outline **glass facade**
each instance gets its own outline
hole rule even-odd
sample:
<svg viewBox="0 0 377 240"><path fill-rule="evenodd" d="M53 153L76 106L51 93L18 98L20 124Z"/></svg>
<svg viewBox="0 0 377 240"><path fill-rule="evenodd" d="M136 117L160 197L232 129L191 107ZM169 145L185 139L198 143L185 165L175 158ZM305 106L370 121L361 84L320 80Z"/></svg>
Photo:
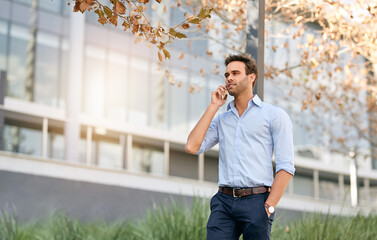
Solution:
<svg viewBox="0 0 377 240"><path fill-rule="evenodd" d="M96 46L87 45L85 49L84 68L83 96L83 104L82 108L85 113L92 115L96 117L103 117L105 108L105 96L106 56L106 50L100 47Z"/></svg>
<svg viewBox="0 0 377 240"><path fill-rule="evenodd" d="M8 22L3 20L0 20L0 68L1 70L5 70L7 67L7 58L8 40Z"/></svg>
<svg viewBox="0 0 377 240"><path fill-rule="evenodd" d="M329 200L338 201L340 200L340 193L338 179L338 175L333 174L323 173L319 172L319 198L321 199L325 199Z"/></svg>
<svg viewBox="0 0 377 240"><path fill-rule="evenodd" d="M293 181L293 194L298 195L309 197L314 197L314 183L313 176L305 174L301 174L298 172L296 172L294 177L292 181Z"/></svg>
<svg viewBox="0 0 377 240"><path fill-rule="evenodd" d="M135 144L136 145L132 148L132 152L133 158L131 171L142 172L144 172L149 173L155 175L159 175L161 176L165 174L165 170L164 155L163 149L161 149L153 147L143 145Z"/></svg>
<svg viewBox="0 0 377 240"><path fill-rule="evenodd" d="M336 85L342 84L347 77L345 71L335 71L335 64L325 63L327 62L319 63L325 70L319 72L315 79L300 63L308 39L312 36L316 39L321 39L316 30L317 26L313 26L303 33L303 37L292 37L297 30L290 26L290 34L281 34L288 27L288 23L278 22L269 22L265 29L273 36L268 38L265 47L265 64L275 67L283 72L273 79L270 77L265 77L264 88L265 101L279 106L286 110L290 116L294 125L294 138L297 154L296 155L317 160L325 158L324 154L341 155L343 165L347 164L348 149L355 147L358 151L363 153L370 152L369 142L357 132L359 127L368 124L366 104L366 93L361 90L356 99L362 104L348 106L349 110L348 113L358 117L352 122L346 122L347 116L335 107L328 106L330 97L326 98L326 94L348 96L351 94ZM305 88L313 90L313 100L315 92L320 90L322 86L326 86L330 93L324 91L320 100L313 102L313 110L310 106L305 110L302 109L304 99L308 99L309 93ZM349 61L359 65L364 63L363 59L354 59L349 55L344 55L339 61L341 66ZM343 143L336 141L337 136L346 138L348 140ZM283 73L289 70L291 77ZM336 157L331 156L329 161L333 161ZM331 81L327 80L331 77Z"/></svg>
<svg viewBox="0 0 377 240"><path fill-rule="evenodd" d="M118 169L122 169L123 165L122 148L118 142L102 141L104 140L100 141L94 141L93 143L96 150L94 156L96 156L96 162L99 167Z"/></svg>
<svg viewBox="0 0 377 240"><path fill-rule="evenodd" d="M215 154L215 156L208 156L208 154L205 155L204 168L204 179L205 181L216 182L218 181L218 173L219 175L218 168L218 158Z"/></svg>
<svg viewBox="0 0 377 240"><path fill-rule="evenodd" d="M372 204L377 204L377 180L371 180L370 183L370 200Z"/></svg>
<svg viewBox="0 0 377 240"><path fill-rule="evenodd" d="M78 123L82 129L79 141L79 163L101 168L121 170L127 169L127 150L132 149L132 162L129 171L160 176L165 175L166 168L164 143L169 142L164 133L185 137L195 125L209 104L211 92L224 82L222 75L224 71L223 60L224 46L209 39L195 41L177 40L168 47L173 59L161 65L158 61L155 47L148 48L144 42L136 44L132 35L112 26L101 26L97 21L96 15L90 13L85 15L83 50L83 75L81 79L81 99L80 108L81 114L89 119ZM39 0L38 13L38 22L35 26L30 22L31 6L32 0L0 0L0 70L7 71L7 90L6 94L9 99L45 107L52 111L58 111L64 115L69 107L66 95L73 87L68 85L70 48L69 44L71 7L66 6L66 0ZM319 117L307 111L301 111L301 103L292 100L287 92L288 87L282 83L288 80L282 74L276 82L265 78L264 101L283 107L290 114L294 127L294 138L298 162L313 161L324 164L324 152L327 148L320 148L329 139L324 135L314 133L324 130L319 126L307 127ZM349 177L345 175L344 190L336 172L330 173L319 171L318 183L314 178L313 169L299 167L292 183L292 195L342 202L350 202L350 184ZM37 123L6 115L2 139L4 151L25 154L39 158L43 155L43 132L42 119L45 113L43 109L35 114L39 118ZM218 153L214 151L204 155L204 166L199 166L199 158L185 153L181 142L174 140L169 151L169 175L197 180L200 178L199 168L204 167L204 181L216 183L218 178ZM299 40L288 39L289 47L274 52L270 46L283 44L278 40L271 40L265 47L265 62L282 68L286 65L299 65ZM65 140L65 124L72 119L62 117L58 119L59 127L49 125L47 132L47 158L65 160L66 151ZM150 134L150 141L159 141L158 146L141 141L132 142L131 147L120 140L136 129L141 129ZM371 202L376 202L377 187L376 181L371 179L369 188L361 183L360 190L363 195L369 191ZM168 9L167 22L178 23L182 21L183 14L178 8ZM278 32L285 26L281 23L274 23L266 27L269 32ZM113 129L102 134L95 133L96 126L103 124ZM310 77L299 68L295 68L291 73L304 79ZM335 122L339 119L323 114L322 122ZM157 21L159 16L149 9L153 21ZM342 166L349 166L344 156L340 161ZM207 57L207 49L213 53L213 58ZM213 74L214 68L218 68L220 75ZM177 59L181 52L185 55L183 59ZM166 69L173 77L169 79L166 75ZM372 160L373 167L377 168L376 160ZM219 112L226 111L226 103ZM88 126L93 129L88 137ZM334 163L330 154L330 161L325 164ZM193 32L187 32L187 36L193 36ZM297 90L294 94L304 94ZM194 86L193 93L188 92ZM33 35L33 27L37 28Z"/></svg>
<svg viewBox="0 0 377 240"><path fill-rule="evenodd" d="M36 49L35 81L34 94L34 102L45 105L58 106L59 101L61 97L59 93L60 57L60 40L58 36L49 33L39 32L37 39L38 45Z"/></svg>
<svg viewBox="0 0 377 240"><path fill-rule="evenodd" d="M21 123L16 121L9 121L7 120L4 126L2 139L3 143L3 148L2 150L11 152L24 154L39 158L42 157L42 133L42 126L32 125L25 122ZM60 130L54 128L48 130L47 134L46 151L46 157L51 159L64 160L64 136Z"/></svg>
<svg viewBox="0 0 377 240"><path fill-rule="evenodd" d="M170 153L170 159L169 172L171 176L184 177L184 178L197 179L199 178L199 173L198 169L199 164L197 156L185 154L185 153L181 151L171 150Z"/></svg>
<svg viewBox="0 0 377 240"><path fill-rule="evenodd" d="M64 1L40 1L37 11L37 23L30 22L32 12L31 5L31 1L0 1L1 9L13 10L12 14L2 14L0 18L0 69L7 71L7 96L53 107L64 108L64 94L67 68L66 59L66 53L67 49L64 16L62 17ZM61 13L57 15L53 14Z"/></svg>
<svg viewBox="0 0 377 240"><path fill-rule="evenodd" d="M48 135L48 142L47 155L48 157L53 159L64 160L64 141L65 139L63 134L54 132L49 132Z"/></svg>
<svg viewBox="0 0 377 240"><path fill-rule="evenodd" d="M27 49L27 45L31 37L29 33L27 28L16 24L11 24L10 31L9 57L7 56L8 60L7 77L8 82L7 85L8 89L7 94L8 96L20 99L25 99L25 95L26 67Z"/></svg>
<svg viewBox="0 0 377 240"><path fill-rule="evenodd" d="M26 127L22 127L17 125L9 124L5 124L3 131L3 144L4 150L17 153L26 154L35 157L42 157L42 132L38 129Z"/></svg>

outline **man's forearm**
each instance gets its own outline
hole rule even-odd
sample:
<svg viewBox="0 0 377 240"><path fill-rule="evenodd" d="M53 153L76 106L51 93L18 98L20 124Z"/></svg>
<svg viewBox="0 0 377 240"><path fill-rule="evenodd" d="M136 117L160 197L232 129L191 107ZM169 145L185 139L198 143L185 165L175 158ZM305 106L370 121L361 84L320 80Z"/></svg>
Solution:
<svg viewBox="0 0 377 240"><path fill-rule="evenodd" d="M205 112L201 118L190 133L185 147L185 150L189 153L195 154L199 151L201 144L210 125L212 120L219 108L219 106L211 103L207 108Z"/></svg>
<svg viewBox="0 0 377 240"><path fill-rule="evenodd" d="M276 206L284 193L287 186L292 176L292 175L287 172L283 170L281 170L276 174L271 190L270 194L266 202L269 206Z"/></svg>

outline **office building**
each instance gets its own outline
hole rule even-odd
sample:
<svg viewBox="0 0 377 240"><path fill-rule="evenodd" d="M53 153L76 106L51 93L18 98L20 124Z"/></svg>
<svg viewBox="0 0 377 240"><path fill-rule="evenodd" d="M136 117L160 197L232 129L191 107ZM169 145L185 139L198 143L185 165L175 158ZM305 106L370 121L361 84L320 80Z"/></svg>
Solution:
<svg viewBox="0 0 377 240"><path fill-rule="evenodd" d="M30 219L46 215L55 210L64 210L71 214L84 219L92 219L99 216L108 219L142 215L155 202L159 203L170 197L184 196L188 199L197 196L209 197L217 191L218 163L218 147L196 157L184 152L184 146L188 134L206 108L210 100L210 93L224 80L221 76L224 71L223 57L227 50L214 40L206 39L177 41L171 44L172 59L163 65L159 64L155 47L148 48L146 43L134 44L134 36L110 25L100 26L93 14L71 13L71 8L62 0L39 0L36 6L32 0L0 0L0 66L4 95L1 102L0 123L2 134L0 157L0 205L3 209L12 204L23 219ZM296 173L278 207L283 212L290 214L297 212L330 211L335 214L352 214L360 210L368 212L377 207L377 171L372 166L372 159L360 160L357 180L359 200L356 206L351 205L350 157L332 153L310 141L303 128L295 127L296 163ZM154 22L160 17L172 24L182 21L183 15L178 9L168 7L168 11L149 11ZM275 87L266 81L264 100L279 106ZM266 48L266 61L273 61L274 57L270 48ZM285 105L280 105L290 113L295 124L294 114ZM210 73L217 65L221 75ZM175 78L166 78L167 69ZM297 117L310 117L305 112ZM184 58L178 59L183 52ZM220 111L226 111L226 105ZM200 74L203 67L205 74ZM213 53L210 57L207 50Z"/></svg>

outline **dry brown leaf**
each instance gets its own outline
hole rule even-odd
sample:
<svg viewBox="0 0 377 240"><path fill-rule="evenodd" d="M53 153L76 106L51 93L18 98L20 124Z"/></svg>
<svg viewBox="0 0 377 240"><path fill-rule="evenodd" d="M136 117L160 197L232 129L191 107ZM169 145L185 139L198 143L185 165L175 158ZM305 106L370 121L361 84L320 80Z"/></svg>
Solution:
<svg viewBox="0 0 377 240"><path fill-rule="evenodd" d="M158 57L160 62L164 61L163 60L163 57L161 53L162 52L158 52Z"/></svg>
<svg viewBox="0 0 377 240"><path fill-rule="evenodd" d="M191 84L189 90L190 93L194 93L195 89L195 85L193 84Z"/></svg>
<svg viewBox="0 0 377 240"><path fill-rule="evenodd" d="M187 23L183 23L185 24L182 24L182 28L185 29L187 29L191 26Z"/></svg>

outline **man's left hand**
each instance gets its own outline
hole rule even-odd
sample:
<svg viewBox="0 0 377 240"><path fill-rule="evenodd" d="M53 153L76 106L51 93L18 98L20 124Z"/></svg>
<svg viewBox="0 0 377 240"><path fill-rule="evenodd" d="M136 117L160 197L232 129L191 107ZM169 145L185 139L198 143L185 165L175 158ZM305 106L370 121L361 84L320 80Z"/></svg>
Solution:
<svg viewBox="0 0 377 240"><path fill-rule="evenodd" d="M267 214L268 218L269 218L271 214L269 212L266 206L265 205L265 210Z"/></svg>

